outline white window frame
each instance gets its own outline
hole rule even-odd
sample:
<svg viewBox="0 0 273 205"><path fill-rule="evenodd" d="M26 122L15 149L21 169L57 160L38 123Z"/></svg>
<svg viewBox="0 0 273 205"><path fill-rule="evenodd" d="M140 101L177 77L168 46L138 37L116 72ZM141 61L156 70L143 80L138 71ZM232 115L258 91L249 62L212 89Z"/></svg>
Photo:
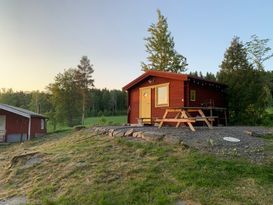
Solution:
<svg viewBox="0 0 273 205"><path fill-rule="evenodd" d="M196 102L196 90L192 89L190 91L190 101L194 102L195 100Z"/></svg>
<svg viewBox="0 0 273 205"><path fill-rule="evenodd" d="M163 83L165 84L160 84L155 86L155 107L168 107L169 105L169 93L170 95L169 88L169 83ZM166 95L167 99L167 103L159 104L158 101L158 88L162 88L160 87L167 87L167 97Z"/></svg>

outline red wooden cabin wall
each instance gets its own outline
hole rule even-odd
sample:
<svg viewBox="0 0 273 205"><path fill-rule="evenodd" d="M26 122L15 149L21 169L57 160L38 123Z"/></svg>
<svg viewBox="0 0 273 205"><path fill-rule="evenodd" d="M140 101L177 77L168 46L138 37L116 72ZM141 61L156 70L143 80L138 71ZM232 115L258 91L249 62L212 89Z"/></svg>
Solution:
<svg viewBox="0 0 273 205"><path fill-rule="evenodd" d="M137 123L137 119L139 116L139 89L144 87L153 86L166 83L169 83L169 106L172 107L179 107L184 106L184 85L183 81L176 80L159 77L148 78L137 84L128 90L128 98L129 102L130 110L128 118L128 123L132 124L136 124ZM155 88L151 88L151 112L152 118L162 118L163 115L166 107L155 107ZM152 83L147 82L151 79Z"/></svg>

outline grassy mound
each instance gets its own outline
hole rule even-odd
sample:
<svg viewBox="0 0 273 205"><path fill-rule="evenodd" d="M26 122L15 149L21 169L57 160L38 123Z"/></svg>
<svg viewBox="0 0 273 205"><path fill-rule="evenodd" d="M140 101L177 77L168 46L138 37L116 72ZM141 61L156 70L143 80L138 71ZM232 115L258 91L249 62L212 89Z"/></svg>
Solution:
<svg viewBox="0 0 273 205"><path fill-rule="evenodd" d="M49 135L45 137L21 144L14 144L0 148L0 199L15 196L26 195L29 204L134 204L173 204L180 200L187 200L197 204L273 204L273 163L271 162L261 165L250 164L244 161L226 160L219 159L213 156L205 155L189 149L184 149L179 146L174 146L158 143L151 143L121 138L111 138L107 136L98 136L88 130L88 129L77 131L71 131ZM39 163L29 163L30 157L10 166L12 160L18 156L30 156L26 153L38 153ZM27 162L32 166L26 166Z"/></svg>

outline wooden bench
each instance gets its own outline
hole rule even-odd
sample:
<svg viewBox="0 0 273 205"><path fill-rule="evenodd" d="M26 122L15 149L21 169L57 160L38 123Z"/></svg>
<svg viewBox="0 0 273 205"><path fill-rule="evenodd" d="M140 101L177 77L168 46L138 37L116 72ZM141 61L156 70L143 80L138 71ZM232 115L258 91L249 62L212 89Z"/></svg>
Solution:
<svg viewBox="0 0 273 205"><path fill-rule="evenodd" d="M160 123L158 127L159 128L161 128L164 122L170 122L177 123L176 126L177 129L181 123L185 123L188 124L189 128L193 131L195 131L195 130L192 124L191 123L197 122L193 119L185 118L163 118L161 119L156 119L155 121Z"/></svg>

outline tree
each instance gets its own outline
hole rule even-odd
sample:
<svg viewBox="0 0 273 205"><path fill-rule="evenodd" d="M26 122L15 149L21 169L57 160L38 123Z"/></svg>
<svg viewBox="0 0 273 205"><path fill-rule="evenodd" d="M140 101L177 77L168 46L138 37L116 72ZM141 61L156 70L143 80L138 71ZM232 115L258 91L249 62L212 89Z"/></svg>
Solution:
<svg viewBox="0 0 273 205"><path fill-rule="evenodd" d="M82 106L82 110L81 121L82 125L84 124L85 114L87 95L91 87L94 87L94 80L92 77L92 73L94 72L92 63L91 65L90 62L90 61L87 56L83 56L80 61L80 63L77 67L76 74L76 81L81 94Z"/></svg>
<svg viewBox="0 0 273 205"><path fill-rule="evenodd" d="M269 53L271 50L271 48L267 46L269 39L259 39L257 35L252 35L251 37L251 41L247 42L246 45L247 51L250 59L257 70L264 70L264 66L263 63L267 60L273 57L273 53Z"/></svg>
<svg viewBox="0 0 273 205"><path fill-rule="evenodd" d="M210 72L207 72L205 76L204 75L204 79L212 81L217 81L215 74Z"/></svg>
<svg viewBox="0 0 273 205"><path fill-rule="evenodd" d="M217 76L219 81L228 85L228 103L229 108L230 120L233 123L240 124L244 123L251 124L257 124L261 118L261 117L267 106L270 98L269 85L264 72L259 70L253 69L253 66L248 62L247 55L247 51L243 44L238 37L233 37L231 44L225 53L224 58L220 66L220 71Z"/></svg>
<svg viewBox="0 0 273 205"><path fill-rule="evenodd" d="M230 47L227 49L224 55L224 59L221 64L220 67L223 72L230 72L238 70L246 70L251 68L247 58L247 51L242 42L240 42L239 37L236 36L232 39Z"/></svg>
<svg viewBox="0 0 273 205"><path fill-rule="evenodd" d="M80 122L80 118L81 112L79 108L80 106L80 95L77 82L76 81L77 70L75 69L70 68L70 69L64 71L64 73L59 73L55 78L55 82L49 85L48 89L51 95L50 99L53 107L53 109L52 109L54 113L50 113L50 115L54 120L55 122L64 123L70 126L76 125Z"/></svg>
<svg viewBox="0 0 273 205"><path fill-rule="evenodd" d="M158 20L157 24L153 24L149 27L148 31L150 34L150 36L144 39L146 42L146 51L148 54L147 60L148 62L147 64L143 62L141 63L142 69L144 71L148 70L152 70L167 71L179 73L179 72L183 72L186 70L187 62L186 58L182 55L177 52L174 47L175 45L174 40L170 33L168 29L167 19L163 16L159 10L157 10Z"/></svg>

